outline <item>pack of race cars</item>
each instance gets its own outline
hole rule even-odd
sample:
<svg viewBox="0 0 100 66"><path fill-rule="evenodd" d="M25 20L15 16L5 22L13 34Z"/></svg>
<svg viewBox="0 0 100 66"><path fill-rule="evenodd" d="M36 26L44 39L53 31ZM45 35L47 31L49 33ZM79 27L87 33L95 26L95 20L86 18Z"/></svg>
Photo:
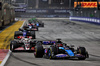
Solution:
<svg viewBox="0 0 100 66"><path fill-rule="evenodd" d="M44 27L44 23L43 23L40 21L34 18L35 19L30 19L26 25L25 25L21 28L19 28L19 31L15 31L14 35L14 39L15 40L11 41L10 46L10 50L13 51L34 51L34 48L36 44L34 43L36 42L32 40L35 39L36 39L35 31L38 31L39 26L40 27ZM30 20L31 20L31 21L30 22Z"/></svg>
<svg viewBox="0 0 100 66"><path fill-rule="evenodd" d="M38 31L38 27L44 27L44 23L41 23L43 22L36 19L37 18L33 18L29 20L28 19L28 24L24 26L22 27L24 28L19 28L19 31L15 31L14 38L13 42L12 40L10 44L10 49L12 52L17 51L32 51L34 52L34 56L37 58L40 57L49 58L47 59L62 58L78 58L80 60L86 60L84 59L89 58L89 55L85 47L77 47L77 49L74 48L74 45L72 45L70 46L65 43L62 42L61 39L57 39L56 41L43 41L33 40L36 38L35 33L35 31ZM43 45L49 45L49 48L44 48Z"/></svg>

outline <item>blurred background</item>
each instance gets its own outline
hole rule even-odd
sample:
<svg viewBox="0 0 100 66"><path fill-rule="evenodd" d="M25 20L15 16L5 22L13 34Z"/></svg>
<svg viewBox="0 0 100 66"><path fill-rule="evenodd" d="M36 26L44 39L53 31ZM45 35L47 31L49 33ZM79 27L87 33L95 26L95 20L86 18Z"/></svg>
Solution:
<svg viewBox="0 0 100 66"><path fill-rule="evenodd" d="M74 4L74 1L76 0L5 0L5 2L10 3L14 5L16 4L16 6L21 7L23 6L24 8L26 6L27 9L64 9L73 8Z"/></svg>
<svg viewBox="0 0 100 66"><path fill-rule="evenodd" d="M15 7L16 17L68 17L72 16L81 17L91 17L100 18L100 8L99 4L100 0L4 0L4 2L6 2L14 6ZM91 7L93 8L87 7L81 7L81 3L85 3L83 2L92 2L97 3L97 5L96 3L97 7Z"/></svg>

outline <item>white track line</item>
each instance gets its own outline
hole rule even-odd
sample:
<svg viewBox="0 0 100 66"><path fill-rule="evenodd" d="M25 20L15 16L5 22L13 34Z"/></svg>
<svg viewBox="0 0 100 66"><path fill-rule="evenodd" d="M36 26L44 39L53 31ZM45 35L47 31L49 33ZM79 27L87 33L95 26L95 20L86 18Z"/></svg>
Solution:
<svg viewBox="0 0 100 66"><path fill-rule="evenodd" d="M11 52L10 50L9 50L6 56L1 63L0 66L4 66L10 56ZM26 19L23 24L20 28L22 28L26 21Z"/></svg>
<svg viewBox="0 0 100 66"><path fill-rule="evenodd" d="M26 19L23 24L20 28L22 28L24 25L26 21Z"/></svg>
<svg viewBox="0 0 100 66"><path fill-rule="evenodd" d="M10 57L11 51L9 50L6 56L3 60L1 64L0 65L0 66L4 66L8 58Z"/></svg>

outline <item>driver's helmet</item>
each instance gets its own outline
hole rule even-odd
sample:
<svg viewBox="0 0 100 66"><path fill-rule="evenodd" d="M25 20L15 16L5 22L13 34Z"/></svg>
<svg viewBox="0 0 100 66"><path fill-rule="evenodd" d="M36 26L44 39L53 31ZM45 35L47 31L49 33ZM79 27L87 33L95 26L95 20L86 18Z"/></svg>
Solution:
<svg viewBox="0 0 100 66"><path fill-rule="evenodd" d="M58 43L57 46L59 47L63 47L63 44L62 43Z"/></svg>
<svg viewBox="0 0 100 66"><path fill-rule="evenodd" d="M57 39L57 43L56 41L58 47L63 47L63 43L62 43L61 39Z"/></svg>

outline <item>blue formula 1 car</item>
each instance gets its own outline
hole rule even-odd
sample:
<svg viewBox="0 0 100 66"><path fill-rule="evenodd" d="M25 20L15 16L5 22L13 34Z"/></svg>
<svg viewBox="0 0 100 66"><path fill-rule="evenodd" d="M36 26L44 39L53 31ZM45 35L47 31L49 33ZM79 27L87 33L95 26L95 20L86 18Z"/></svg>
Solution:
<svg viewBox="0 0 100 66"><path fill-rule="evenodd" d="M49 44L53 44L48 48L43 48L43 46L41 45L36 45L35 48L35 52L34 53L35 57L43 57L51 59L56 58L78 58L80 60L86 60L84 59L89 58L89 56L88 52L87 52L85 47L79 47L76 49L72 48L74 47L74 45L68 46L67 44L63 43L58 39L58 41L53 42L55 41L52 42L51 40L50 43L46 41L47 42L42 42L46 44L46 43Z"/></svg>

